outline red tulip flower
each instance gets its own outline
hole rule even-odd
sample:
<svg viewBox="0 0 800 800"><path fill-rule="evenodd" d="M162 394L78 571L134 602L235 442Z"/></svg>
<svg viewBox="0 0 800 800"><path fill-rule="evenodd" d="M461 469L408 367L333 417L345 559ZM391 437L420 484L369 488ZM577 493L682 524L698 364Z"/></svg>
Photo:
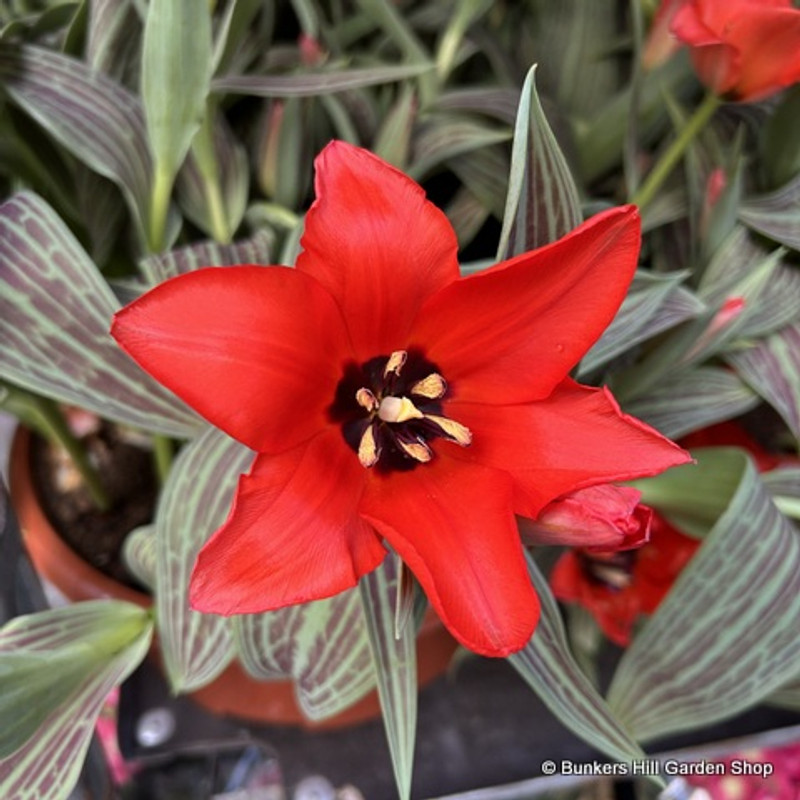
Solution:
<svg viewBox="0 0 800 800"><path fill-rule="evenodd" d="M558 242L464 278L459 277L456 237L449 223L412 180L364 150L336 141L317 158L316 200L309 212L297 267L245 266L202 269L164 282L118 313L111 331L118 341L146 370L221 429L258 452L250 473L241 478L231 515L200 552L191 580L191 604L200 611L223 614L260 612L330 596L350 587L384 560L387 542L413 571L445 625L465 646L481 654L504 656L525 646L536 626L540 609L526 569L514 513L533 518L553 499L583 487L657 473L688 460L688 454L644 424L621 413L608 391L576 385L567 375L615 315L633 275L640 242L638 213L632 206L601 213Z"/></svg>
<svg viewBox="0 0 800 800"><path fill-rule="evenodd" d="M579 549L571 550L562 555L550 574L550 584L555 596L565 602L579 604L590 612L605 635L619 646L629 646L635 622L642 616L654 613L700 545L699 541L683 534L669 524L659 514L653 514L650 532L650 540L638 550L600 553Z"/></svg>
<svg viewBox="0 0 800 800"><path fill-rule="evenodd" d="M703 83L719 96L738 101L752 101L762 99L800 80L800 9L795 8L791 0L686 0L674 13L670 30L689 47L693 65Z"/></svg>

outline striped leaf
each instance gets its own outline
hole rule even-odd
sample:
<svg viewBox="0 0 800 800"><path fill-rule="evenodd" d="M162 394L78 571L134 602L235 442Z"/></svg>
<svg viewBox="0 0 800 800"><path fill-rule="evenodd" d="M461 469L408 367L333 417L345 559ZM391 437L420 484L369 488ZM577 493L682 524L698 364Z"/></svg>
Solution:
<svg viewBox="0 0 800 800"><path fill-rule="evenodd" d="M141 107L137 98L121 85L77 60L52 51L28 45L18 47L0 43L0 81L12 99L32 117L59 143L90 168L118 184L143 235L147 216L152 168Z"/></svg>
<svg viewBox="0 0 800 800"><path fill-rule="evenodd" d="M661 381L655 389L627 404L624 410L653 426L669 438L676 438L709 425L736 417L756 407L760 401L759 396L732 372L718 367L708 366L694 369L673 376L667 381Z"/></svg>
<svg viewBox="0 0 800 800"><path fill-rule="evenodd" d="M517 89L492 87L483 88L465 87L465 88L449 91L442 93L437 102L437 109L444 111L451 111L483 114L510 125L514 124L520 99L520 93Z"/></svg>
<svg viewBox="0 0 800 800"><path fill-rule="evenodd" d="M717 250L703 274L698 290L699 297L711 307L721 305L727 298L736 297L744 299L746 317L738 331L739 337L759 337L773 332L796 319L800 319L800 273L783 259L785 252L780 249L767 249L743 226L737 226Z"/></svg>
<svg viewBox="0 0 800 800"><path fill-rule="evenodd" d="M769 703L800 712L800 679L797 679L770 695L768 699Z"/></svg>
<svg viewBox="0 0 800 800"><path fill-rule="evenodd" d="M269 680L292 677L299 706L310 720L321 720L338 713L356 702L375 686L375 676L365 622L358 590L352 589L329 598L262 614L237 616L234 620L237 648L242 665L254 677Z"/></svg>
<svg viewBox="0 0 800 800"><path fill-rule="evenodd" d="M206 121L194 141L188 158L178 174L176 186L178 200L185 216L208 235L222 241L229 241L240 225L246 208L249 191L249 167L246 149L236 138L222 116L218 115ZM213 126L213 136L208 133ZM209 115L213 115L213 110L209 109Z"/></svg>
<svg viewBox="0 0 800 800"><path fill-rule="evenodd" d="M272 249L274 238L269 230L260 230L250 238L236 242L230 245L224 245L211 241L201 242L150 256L140 263L141 271L152 286L174 276L186 273L205 266L225 266L241 264L256 264L267 265L273 262Z"/></svg>
<svg viewBox="0 0 800 800"><path fill-rule="evenodd" d="M94 0L88 4L88 15L86 37L86 59L93 69L106 74L121 82L138 53L141 42L141 27L135 10L129 0Z"/></svg>
<svg viewBox="0 0 800 800"><path fill-rule="evenodd" d="M135 578L153 593L156 586L157 560L157 541L155 525L149 524L137 528L130 532L125 539L122 552L122 556L126 567Z"/></svg>
<svg viewBox="0 0 800 800"><path fill-rule="evenodd" d="M793 464L784 464L762 475L762 479L778 508L786 514L800 520L800 466Z"/></svg>
<svg viewBox="0 0 800 800"><path fill-rule="evenodd" d="M253 457L252 452L217 429L209 428L204 433L185 447L176 460L165 485L156 518L156 606L162 652L167 673L173 690L183 692L195 690L210 682L227 666L234 654L232 635L227 618L196 612L189 607L189 580L198 552L209 537L227 518L240 474L248 469Z"/></svg>
<svg viewBox="0 0 800 800"><path fill-rule="evenodd" d="M797 175L794 179L775 192L748 200L742 204L739 215L741 220L752 229L794 250L800 250L800 175Z"/></svg>
<svg viewBox="0 0 800 800"><path fill-rule="evenodd" d="M0 377L42 395L90 410L105 418L146 430L181 437L193 434L202 425L197 417L178 399L151 379L120 350L108 332L112 316L120 306L107 284L69 230L41 198L25 191L0 206L0 340Z"/></svg>
<svg viewBox="0 0 800 800"><path fill-rule="evenodd" d="M541 64L542 76L547 93L557 99L558 105L571 115L583 118L604 108L618 84L618 67L613 56L615 48L619 46L619 30L616 19L617 7L614 0L596 0L588 3L583 0L564 0L554 3L544 0L531 0L528 4L529 12L534 21L531 27L536 56Z"/></svg>
<svg viewBox="0 0 800 800"><path fill-rule="evenodd" d="M325 72L288 75L232 75L215 78L212 82L212 91L219 93L238 94L265 97L312 97L359 88L404 80L419 75L432 69L432 64L403 64L403 65L333 70Z"/></svg>
<svg viewBox="0 0 800 800"><path fill-rule="evenodd" d="M756 344L726 354L726 359L749 385L780 414L796 438L800 441L800 322L785 327Z"/></svg>
<svg viewBox="0 0 800 800"><path fill-rule="evenodd" d="M96 721L108 693L131 673L148 652L152 633L152 623L148 613L137 606L119 601L93 601L17 618L0 630L0 709L4 729L0 737L0 794L4 798L47 800L66 800L77 781Z"/></svg>
<svg viewBox="0 0 800 800"><path fill-rule="evenodd" d="M624 301L612 322L581 362L578 377L583 377L644 341L660 333L700 314L705 308L704 304L692 293L680 285L687 273L681 272L668 275L655 275L640 270L636 274Z"/></svg>
<svg viewBox="0 0 800 800"><path fill-rule="evenodd" d="M528 73L523 87L515 126L508 191L497 260L502 260L552 242L577 227L582 221L578 190L542 108L535 86L535 66Z"/></svg>
<svg viewBox="0 0 800 800"><path fill-rule="evenodd" d="M511 137L508 131L494 127L465 118L438 115L430 117L415 135L412 161L406 172L416 179L420 180L449 159L476 151L494 144L506 141Z"/></svg>
<svg viewBox="0 0 800 800"><path fill-rule="evenodd" d="M609 710L604 700L577 664L569 649L561 616L548 584L532 557L527 555L528 569L541 603L541 617L533 636L524 649L508 657L509 661L560 722L585 741L607 755L619 761L626 762L643 758L643 752L625 728Z"/></svg>
<svg viewBox="0 0 800 800"><path fill-rule="evenodd" d="M773 504L751 461L741 450L712 448L693 452L699 465L680 467L658 478L663 488L670 484L674 498L702 481L706 496L726 506L708 533L703 544L664 601L623 656L607 695L610 707L639 740L647 740L670 733L708 725L753 706L796 675L800 649L800 537ZM646 493L643 502L653 503Z"/></svg>
<svg viewBox="0 0 800 800"><path fill-rule="evenodd" d="M507 178L509 171L509 159L501 146L484 148L461 156L456 156L448 161L448 166L465 186L474 194L491 213L499 219L503 217L507 185Z"/></svg>
<svg viewBox="0 0 800 800"><path fill-rule="evenodd" d="M397 556L390 553L380 567L362 578L359 583L363 611L366 619L370 645L375 669L384 725L389 745L397 787L401 800L406 800L410 797L417 715L416 630L412 619L407 620L396 633L396 610L400 603L400 585L402 565Z"/></svg>

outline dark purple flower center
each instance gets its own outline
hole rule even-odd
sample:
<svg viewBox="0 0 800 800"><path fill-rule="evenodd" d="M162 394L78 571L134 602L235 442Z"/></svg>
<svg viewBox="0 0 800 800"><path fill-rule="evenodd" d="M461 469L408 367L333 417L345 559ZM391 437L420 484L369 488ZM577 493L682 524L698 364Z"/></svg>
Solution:
<svg viewBox="0 0 800 800"><path fill-rule="evenodd" d="M345 440L358 456L363 466L383 471L408 470L431 460L434 454L428 442L439 437L467 447L471 441L469 429L442 415L442 403L448 392L448 385L437 368L419 351L412 349L375 357L360 365L354 362L345 365L343 377L337 386L334 400L328 410L331 421L340 425Z"/></svg>

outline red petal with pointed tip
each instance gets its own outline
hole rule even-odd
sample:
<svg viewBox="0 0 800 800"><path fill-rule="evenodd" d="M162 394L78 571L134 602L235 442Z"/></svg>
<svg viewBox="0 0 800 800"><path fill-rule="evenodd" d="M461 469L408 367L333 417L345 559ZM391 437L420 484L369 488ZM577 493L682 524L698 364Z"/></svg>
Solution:
<svg viewBox="0 0 800 800"><path fill-rule="evenodd" d="M447 403L446 414L471 429L473 437L471 447L453 452L453 457L505 470L513 477L515 485L515 512L534 519L548 502L585 487L655 475L670 467L692 461L689 454L649 426L621 412L609 391L582 386L567 379L545 400L523 405L491 408L475 404Z"/></svg>
<svg viewBox="0 0 800 800"><path fill-rule="evenodd" d="M331 596L354 586L359 577L375 569L387 554L373 528L356 514L367 473L335 428L318 436L299 447L276 456L258 456L250 474L241 478L231 516L200 551L190 585L192 607L200 611L220 614L255 613Z"/></svg>
<svg viewBox="0 0 800 800"><path fill-rule="evenodd" d="M419 185L369 152L342 142L332 142L316 159L316 200L307 214L305 232L301 243L304 249L297 261L297 269L311 275L324 284L340 304L350 331L357 358L361 361L407 347L407 334L419 308L429 295L458 278L457 242L453 229L443 213L428 201Z"/></svg>
<svg viewBox="0 0 800 800"><path fill-rule="evenodd" d="M434 461L407 472L393 472L389 477L372 474L361 507L362 513L393 547L419 580L429 600L449 630L464 646L477 653L490 656L505 656L522 648L532 635L539 617L539 603L528 576L520 540L511 509L511 487L506 476L496 471L453 461L438 454Z"/></svg>
<svg viewBox="0 0 800 800"><path fill-rule="evenodd" d="M321 284L291 268L244 266L202 269L165 282L119 312L114 318L111 334L143 368L215 425L255 450L273 452L287 449L317 434L326 423L325 410L332 400L344 361L350 356L348 337L336 304Z"/></svg>
<svg viewBox="0 0 800 800"><path fill-rule="evenodd" d="M640 223L636 207L628 206L599 214L565 237L548 246L517 257L478 274L463 278L440 291L423 307L412 334L412 344L418 344L446 376L454 397L459 401L498 404L519 403L546 397L598 338L617 312L635 271L640 241Z"/></svg>

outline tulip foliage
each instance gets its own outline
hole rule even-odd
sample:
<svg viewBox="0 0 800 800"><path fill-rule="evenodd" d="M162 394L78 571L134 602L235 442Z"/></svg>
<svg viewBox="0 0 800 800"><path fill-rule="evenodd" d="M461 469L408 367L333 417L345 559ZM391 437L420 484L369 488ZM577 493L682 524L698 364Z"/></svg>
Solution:
<svg viewBox="0 0 800 800"><path fill-rule="evenodd" d="M378 688L397 790L404 800L426 791L413 782L417 703L416 636L426 606L470 654L506 659L563 725L610 760L638 760L664 736L705 726L767 701L799 707L800 482L789 454L800 443L800 154L799 13L790 2L667 0L652 20L609 1L511 4L372 0L349 4L118 0L69 4L0 20L0 130L0 404L46 432L59 432L59 407L78 406L143 438L158 456L163 480L152 523L130 532L125 550L129 568L154 596L152 613L109 600L21 617L0 630L0 699L4 719L19 720L0 735L0 797L60 800L70 794L104 695L140 664L155 633L171 689L187 693L211 683L235 658L255 679L291 679L300 708L312 720L327 719ZM595 679L594 658L616 646L618 666L605 695ZM718 423L736 419L761 437L714 438Z"/></svg>

